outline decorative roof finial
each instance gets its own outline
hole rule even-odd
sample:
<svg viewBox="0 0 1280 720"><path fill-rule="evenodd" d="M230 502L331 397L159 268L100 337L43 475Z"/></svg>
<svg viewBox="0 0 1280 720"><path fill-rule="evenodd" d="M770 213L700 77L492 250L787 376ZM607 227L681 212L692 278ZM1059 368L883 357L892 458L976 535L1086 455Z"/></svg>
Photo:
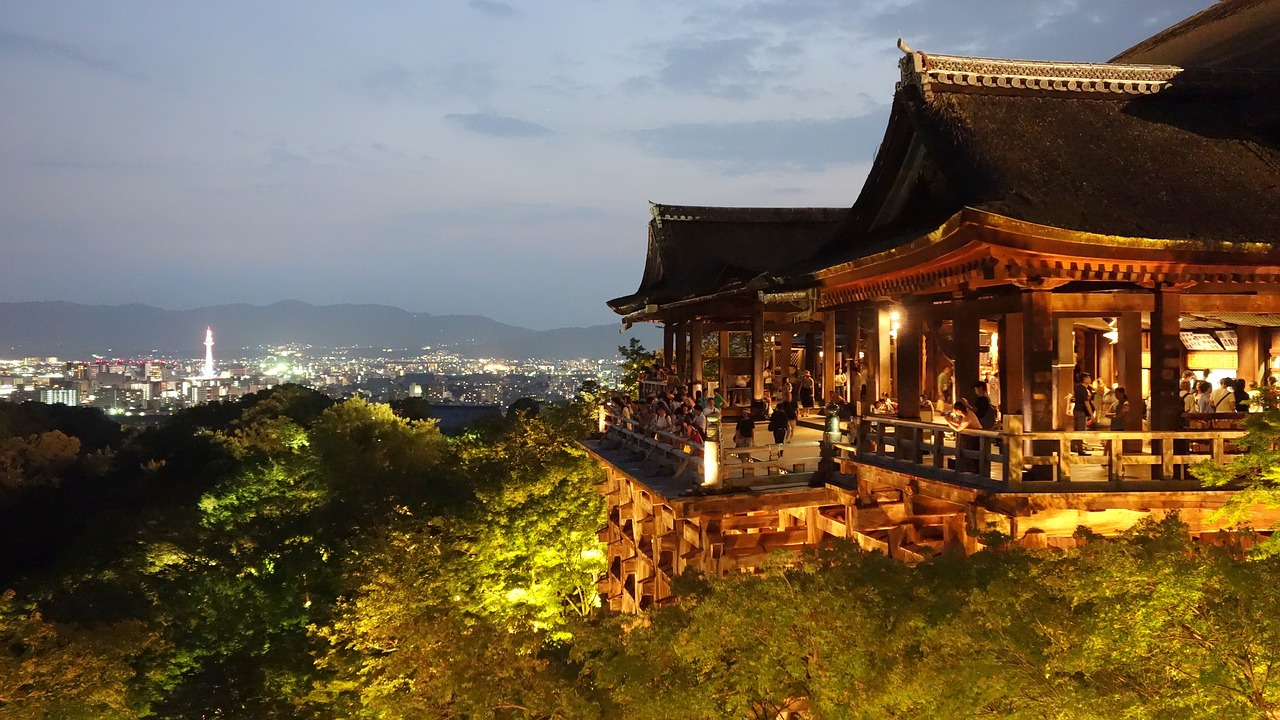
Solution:
<svg viewBox="0 0 1280 720"><path fill-rule="evenodd" d="M906 55L910 55L915 52L904 40L901 36L897 41L897 48L901 51Z"/></svg>

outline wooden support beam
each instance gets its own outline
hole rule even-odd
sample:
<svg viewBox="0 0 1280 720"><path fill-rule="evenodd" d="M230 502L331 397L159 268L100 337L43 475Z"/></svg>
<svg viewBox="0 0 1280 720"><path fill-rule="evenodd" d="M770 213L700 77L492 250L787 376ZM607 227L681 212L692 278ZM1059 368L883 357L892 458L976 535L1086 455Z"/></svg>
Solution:
<svg viewBox="0 0 1280 720"><path fill-rule="evenodd" d="M822 353L822 383L823 393L821 398L817 398L816 402L819 407L824 407L830 398L835 386L834 380L836 372L837 349L836 338L836 311L828 310L823 315Z"/></svg>
<svg viewBox="0 0 1280 720"><path fill-rule="evenodd" d="M1181 376L1183 347L1180 338L1180 326L1179 319L1181 294L1157 286L1154 295L1154 310L1151 314L1150 430L1178 430L1181 424L1182 400L1179 395L1179 381ZM1152 440L1152 452L1162 457L1161 465L1153 467L1154 478L1172 479L1174 472L1172 457L1174 441Z"/></svg>
<svg viewBox="0 0 1280 720"><path fill-rule="evenodd" d="M774 387L779 388L784 386L787 380L792 381L794 389L797 379L796 373L792 369L792 354L793 332L789 329L780 334L780 343L779 352L780 360L777 364L777 381Z"/></svg>
<svg viewBox="0 0 1280 720"><path fill-rule="evenodd" d="M763 306L757 306L753 309L752 320L751 351L752 361L752 386L753 400L761 399L764 394L765 351Z"/></svg>
<svg viewBox="0 0 1280 720"><path fill-rule="evenodd" d="M1023 408L1024 366L1023 358L1024 348L1022 315L1020 311L1002 316L999 332L1000 338L998 353L1000 391L1002 406L1001 411L1021 417Z"/></svg>
<svg viewBox="0 0 1280 720"><path fill-rule="evenodd" d="M1212 294L1182 293L1179 303L1181 313L1210 313L1228 311L1235 313L1254 313L1267 314L1280 313L1280 294L1260 294L1256 295L1234 294Z"/></svg>
<svg viewBox="0 0 1280 720"><path fill-rule="evenodd" d="M1114 349L1116 376L1114 381L1125 387L1136 408L1138 399L1143 398L1142 383L1142 322L1140 313L1122 313L1117 320L1118 339Z"/></svg>
<svg viewBox="0 0 1280 720"><path fill-rule="evenodd" d="M674 362L675 344L675 322L668 321L664 323L664 338L662 362L663 367L669 368Z"/></svg>
<svg viewBox="0 0 1280 720"><path fill-rule="evenodd" d="M1036 432L1054 430L1056 404L1054 398L1053 368L1055 357L1053 346L1055 333L1047 291L1034 290L1023 294L1022 333L1022 411L1024 427L1027 431ZM1032 441L1032 455L1049 455L1058 451L1057 442L1050 440ZM1038 465L1028 472L1026 479L1035 480L1051 479L1052 468Z"/></svg>
<svg viewBox="0 0 1280 720"><path fill-rule="evenodd" d="M868 403L875 403L883 394L893 396L897 394L893 381L892 355L893 349L890 334L892 323L890 316L891 310L885 307L880 307L875 312L875 327L872 337L874 352L868 352L868 360L874 360L875 367L869 376L875 378L875 395L871 394L872 387L868 386Z"/></svg>
<svg viewBox="0 0 1280 720"><path fill-rule="evenodd" d="M955 394L956 398L964 397L973 400L975 396L973 389L979 378L980 316L968 310L964 303L956 303L957 311L952 319L955 344L954 378Z"/></svg>
<svg viewBox="0 0 1280 720"><path fill-rule="evenodd" d="M703 323L699 320L692 320L690 324L690 347L691 369L690 376L691 388L702 389L704 377L703 342Z"/></svg>
<svg viewBox="0 0 1280 720"><path fill-rule="evenodd" d="M1263 352L1260 340L1261 336L1260 328L1252 326L1237 326L1235 330L1237 335L1237 377L1251 384L1260 382L1262 378L1262 372L1269 358L1268 354Z"/></svg>
<svg viewBox="0 0 1280 720"><path fill-rule="evenodd" d="M765 320L764 326L765 332L780 332L789 331L794 333L807 331L820 332L822 326L820 322L803 321L799 322L781 322ZM741 332L749 332L752 326L751 319L748 317L741 320L728 321L720 320L707 322L704 330L725 330Z"/></svg>
<svg viewBox="0 0 1280 720"><path fill-rule="evenodd" d="M923 320L920 314L908 307L901 313L896 341L897 389L897 398L900 418L908 419L920 417L921 378L922 370Z"/></svg>
<svg viewBox="0 0 1280 720"><path fill-rule="evenodd" d="M1058 429L1073 430L1073 419L1066 414L1066 396L1072 393L1075 384L1074 369L1076 364L1075 353L1075 331L1070 319L1053 316L1052 320L1055 330L1053 374L1053 388L1054 418Z"/></svg>
<svg viewBox="0 0 1280 720"><path fill-rule="evenodd" d="M922 389L923 394L936 402L945 400L948 404L954 402L954 394L944 398L939 396L937 389L937 381L943 367L949 364L944 358L941 349L942 323L951 318L933 317L926 316L923 343L923 373L924 379Z"/></svg>
<svg viewBox="0 0 1280 720"><path fill-rule="evenodd" d="M818 355L817 351L818 347L817 338L814 332L807 332L803 334L804 348L803 369L809 371L811 375L816 380L821 378L821 371L818 362Z"/></svg>
<svg viewBox="0 0 1280 720"><path fill-rule="evenodd" d="M730 332L722 330L718 334L718 376L717 387L723 395L726 391L723 389L729 387L729 379L727 369L727 360L729 356ZM727 394L724 399L728 400Z"/></svg>
<svg viewBox="0 0 1280 720"><path fill-rule="evenodd" d="M688 348L687 337L688 321L675 324L675 347L677 371L683 381L688 381L691 375L688 359Z"/></svg>
<svg viewBox="0 0 1280 720"><path fill-rule="evenodd" d="M1154 294L1155 310L1151 315L1151 366L1150 385L1151 407L1150 412L1151 430L1176 430L1180 427L1182 407L1182 401L1179 395L1179 381L1181 376L1183 347L1180 338L1179 303L1185 296L1167 289L1157 289Z"/></svg>
<svg viewBox="0 0 1280 720"><path fill-rule="evenodd" d="M845 349L846 360L844 369L848 377L848 383L846 391L846 400L855 404L859 399L860 387L853 387L861 373L856 372L858 361L858 354L861 349L861 312L851 310L844 312L844 321L846 344Z"/></svg>
<svg viewBox="0 0 1280 720"><path fill-rule="evenodd" d="M1093 317L1114 316L1123 313L1137 313L1150 312L1153 307L1153 298L1149 293L1139 292L1102 292L1100 293L1054 293L1050 295L1051 312L1058 316L1078 316Z"/></svg>
<svg viewBox="0 0 1280 720"><path fill-rule="evenodd" d="M979 316L995 316L1020 312L1022 307L1021 294L1010 294L989 297L965 298L962 306L964 312L970 312ZM925 320L941 320L954 318L957 312L954 301L928 305L920 308Z"/></svg>

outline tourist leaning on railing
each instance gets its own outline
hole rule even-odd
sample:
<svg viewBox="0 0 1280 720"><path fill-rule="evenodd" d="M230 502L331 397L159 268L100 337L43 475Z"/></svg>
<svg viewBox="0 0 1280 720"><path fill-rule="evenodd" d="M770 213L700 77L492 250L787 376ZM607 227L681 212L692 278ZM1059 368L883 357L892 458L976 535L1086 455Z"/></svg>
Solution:
<svg viewBox="0 0 1280 720"><path fill-rule="evenodd" d="M957 451L956 470L963 472L977 472L977 460L965 456L965 451L978 451L980 447L980 441L978 437L965 434L964 431L972 429L981 429L981 422L966 399L961 398L954 403L952 412L947 412L942 415L949 427L956 432L956 443Z"/></svg>

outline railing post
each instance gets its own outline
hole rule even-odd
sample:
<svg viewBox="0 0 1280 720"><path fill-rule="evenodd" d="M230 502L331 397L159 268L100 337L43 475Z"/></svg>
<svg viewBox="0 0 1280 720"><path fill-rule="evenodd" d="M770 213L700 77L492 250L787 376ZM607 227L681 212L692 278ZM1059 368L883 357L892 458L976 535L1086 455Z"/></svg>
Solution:
<svg viewBox="0 0 1280 720"><path fill-rule="evenodd" d="M721 416L712 406L711 412L706 415L707 431L704 441L702 486L707 487L717 487L721 481L721 461L720 451L722 435Z"/></svg>
<svg viewBox="0 0 1280 720"><path fill-rule="evenodd" d="M1117 481L1123 479L1124 473L1124 468L1123 441L1114 439L1107 443L1108 447L1108 481Z"/></svg>
<svg viewBox="0 0 1280 720"><path fill-rule="evenodd" d="M1170 480L1175 479L1175 471L1174 458L1175 444L1173 440L1162 440L1160 449L1161 453L1161 466L1163 479Z"/></svg>
<svg viewBox="0 0 1280 720"><path fill-rule="evenodd" d="M1022 481L1024 460L1023 447L1023 417L1018 414L1009 414L1004 417L1005 451L1005 459L1004 478L1005 482L1018 482Z"/></svg>

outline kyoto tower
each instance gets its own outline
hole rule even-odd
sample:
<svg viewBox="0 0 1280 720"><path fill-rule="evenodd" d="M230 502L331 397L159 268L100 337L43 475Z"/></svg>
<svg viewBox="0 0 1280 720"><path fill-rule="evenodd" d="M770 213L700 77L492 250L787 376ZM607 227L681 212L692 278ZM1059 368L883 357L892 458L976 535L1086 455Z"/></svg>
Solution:
<svg viewBox="0 0 1280 720"><path fill-rule="evenodd" d="M214 343L211 326L206 328L206 337L203 344L206 350L202 376L208 378L215 377L215 373L213 357L213 347Z"/></svg>

